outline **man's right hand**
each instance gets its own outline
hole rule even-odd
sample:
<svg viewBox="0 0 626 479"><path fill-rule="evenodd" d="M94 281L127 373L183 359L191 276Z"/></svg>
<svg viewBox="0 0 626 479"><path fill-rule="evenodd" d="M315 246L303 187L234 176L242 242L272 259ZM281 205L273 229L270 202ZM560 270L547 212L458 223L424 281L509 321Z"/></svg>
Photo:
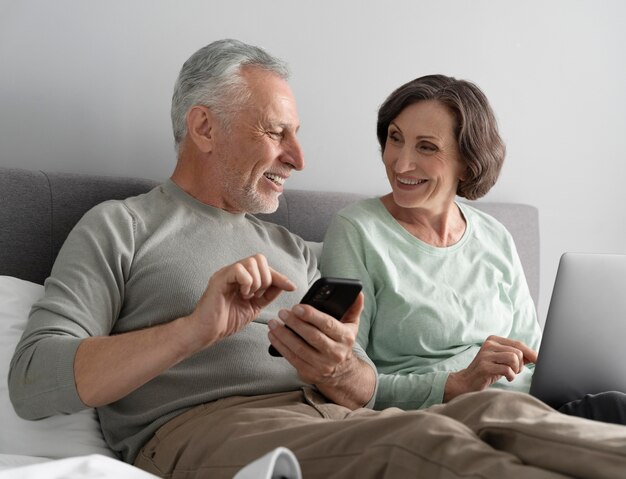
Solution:
<svg viewBox="0 0 626 479"><path fill-rule="evenodd" d="M188 318L194 325L192 329L197 338L204 343L200 347L205 347L239 331L256 318L262 310L284 291L292 291L296 289L295 285L285 276L269 267L267 260L262 254L257 254L220 269L211 277L204 293L193 312Z"/></svg>
<svg viewBox="0 0 626 479"><path fill-rule="evenodd" d="M99 407L121 399L166 370L200 350L222 339L239 331L256 318L262 309L275 299L283 291L293 291L295 286L288 278L270 268L265 257L257 254L220 269L210 279L207 287L192 314L156 326L116 335L85 338L80 344L75 357L74 370L77 391L84 404L93 407Z"/></svg>

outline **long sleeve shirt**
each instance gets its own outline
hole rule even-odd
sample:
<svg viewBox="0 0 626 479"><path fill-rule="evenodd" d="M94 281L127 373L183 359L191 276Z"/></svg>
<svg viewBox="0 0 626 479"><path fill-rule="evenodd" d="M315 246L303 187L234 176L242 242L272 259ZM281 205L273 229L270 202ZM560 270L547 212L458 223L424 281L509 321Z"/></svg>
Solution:
<svg viewBox="0 0 626 479"><path fill-rule="evenodd" d="M541 331L536 318L536 312L512 237L504 227L492 217L466 204L457 203L466 221L466 230L460 241L449 247L434 247L414 237L395 220L377 197L348 206L334 218L326 234L320 268L324 276L360 278L364 283L365 309L361 319L358 340L378 369L379 381L375 409L395 406L405 409L418 409L442 402L448 373L466 368L475 357L482 344L490 334L520 340L536 350L539 346ZM533 366L528 364L511 384L503 378L492 386L528 392Z"/></svg>

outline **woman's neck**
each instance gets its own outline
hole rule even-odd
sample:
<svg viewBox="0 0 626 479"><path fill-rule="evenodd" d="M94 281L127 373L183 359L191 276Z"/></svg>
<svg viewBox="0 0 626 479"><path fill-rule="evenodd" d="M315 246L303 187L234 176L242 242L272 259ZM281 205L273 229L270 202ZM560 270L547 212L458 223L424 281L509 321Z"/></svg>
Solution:
<svg viewBox="0 0 626 479"><path fill-rule="evenodd" d="M381 198L382 203L398 223L411 234L420 240L435 247L449 247L459 242L466 230L466 222L457 204L453 201L438 210L434 210L427 208L407 208L399 206L394 200L391 193Z"/></svg>

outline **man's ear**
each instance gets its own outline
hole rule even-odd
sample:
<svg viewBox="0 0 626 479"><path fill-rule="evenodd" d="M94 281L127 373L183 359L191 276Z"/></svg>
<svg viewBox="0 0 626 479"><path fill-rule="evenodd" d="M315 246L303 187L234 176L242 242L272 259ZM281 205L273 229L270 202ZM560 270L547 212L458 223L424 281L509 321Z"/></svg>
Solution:
<svg viewBox="0 0 626 479"><path fill-rule="evenodd" d="M216 122L208 107L200 105L194 105L189 111L187 115L187 133L189 138L202 153L209 153L213 148Z"/></svg>

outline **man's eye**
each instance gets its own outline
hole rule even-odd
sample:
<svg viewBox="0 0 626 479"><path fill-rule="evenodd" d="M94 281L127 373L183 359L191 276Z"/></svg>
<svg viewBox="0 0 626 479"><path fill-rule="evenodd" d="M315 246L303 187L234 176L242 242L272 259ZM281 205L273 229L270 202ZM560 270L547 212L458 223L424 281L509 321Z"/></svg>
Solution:
<svg viewBox="0 0 626 479"><path fill-rule="evenodd" d="M274 139L282 139L283 135L283 133L279 131L269 131L267 132L268 136L269 136Z"/></svg>

